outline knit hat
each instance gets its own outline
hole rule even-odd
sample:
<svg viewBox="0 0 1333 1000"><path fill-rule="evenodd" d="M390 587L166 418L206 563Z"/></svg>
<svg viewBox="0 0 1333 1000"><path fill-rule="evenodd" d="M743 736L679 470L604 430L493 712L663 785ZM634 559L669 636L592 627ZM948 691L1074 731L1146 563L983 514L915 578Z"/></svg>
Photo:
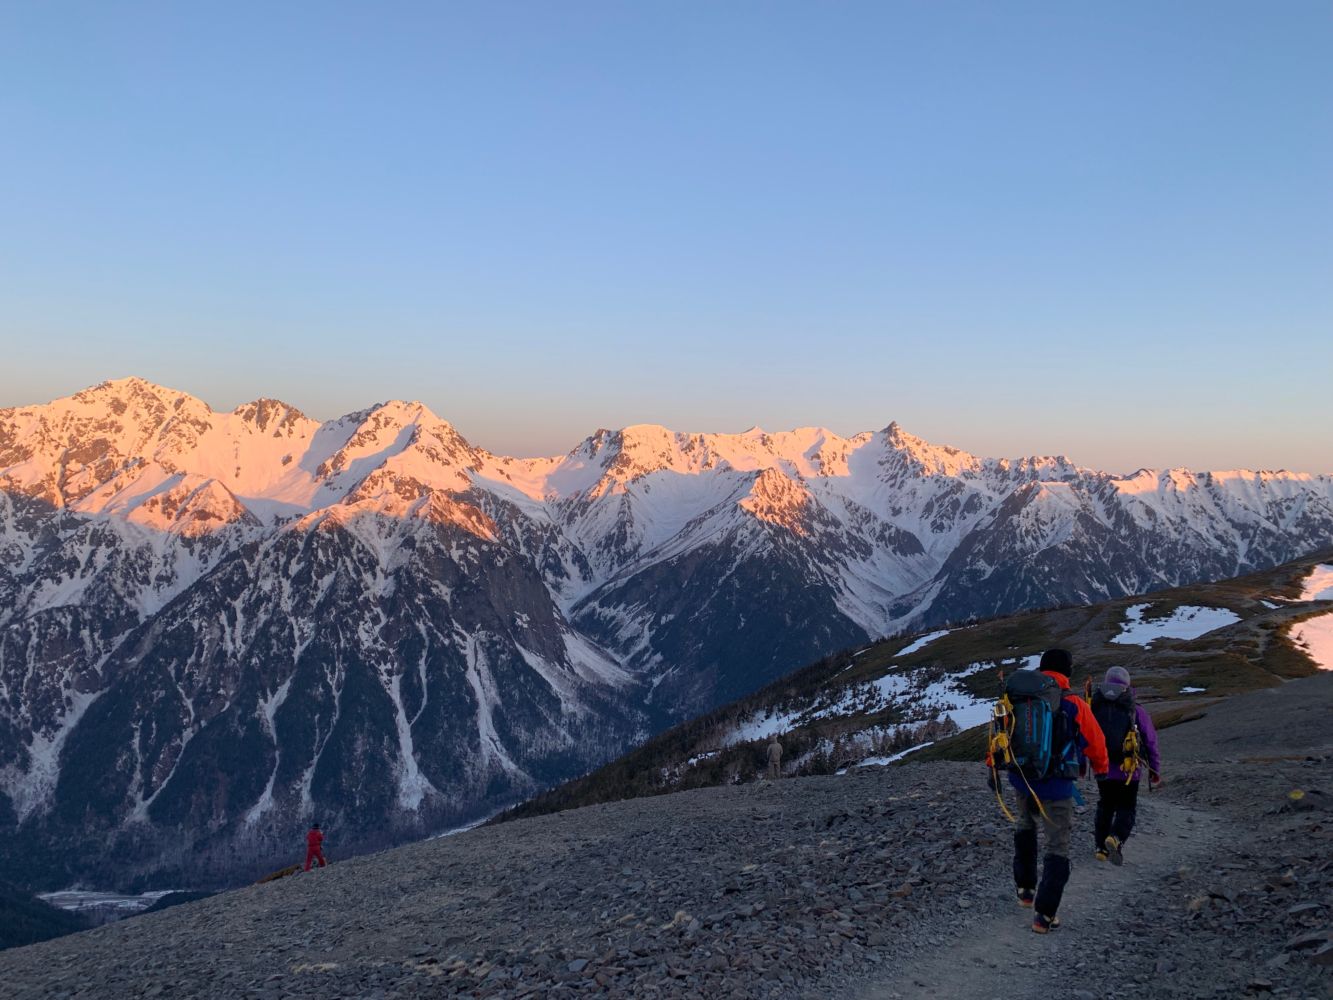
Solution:
<svg viewBox="0 0 1333 1000"><path fill-rule="evenodd" d="M1107 670L1105 677L1105 684L1126 687L1131 686L1131 680L1129 672L1124 668L1120 666L1113 666Z"/></svg>
<svg viewBox="0 0 1333 1000"><path fill-rule="evenodd" d="M1073 658L1069 651L1059 648L1052 648L1043 653L1040 662L1039 669L1043 671L1049 671L1062 674L1069 678L1072 673Z"/></svg>

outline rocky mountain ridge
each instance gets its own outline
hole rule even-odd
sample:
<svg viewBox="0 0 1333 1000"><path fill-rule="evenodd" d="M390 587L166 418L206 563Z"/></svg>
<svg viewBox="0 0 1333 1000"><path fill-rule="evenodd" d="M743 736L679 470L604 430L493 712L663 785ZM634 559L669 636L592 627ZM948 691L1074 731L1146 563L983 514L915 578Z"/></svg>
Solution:
<svg viewBox="0 0 1333 1000"><path fill-rule="evenodd" d="M8 849L0 862L55 881L107 870L223 880L294 835L316 813L347 843L368 848L471 820L598 763L668 724L745 693L828 652L901 630L1043 605L1086 602L1283 562L1333 539L1333 478L1285 473L1144 473L1118 478L1056 458L984 459L926 443L896 426L847 438L814 427L785 433L680 434L649 425L595 433L564 457L516 460L477 449L420 403L389 402L321 424L285 403L262 399L221 414L185 393L126 378L48 404L0 411L0 823Z"/></svg>

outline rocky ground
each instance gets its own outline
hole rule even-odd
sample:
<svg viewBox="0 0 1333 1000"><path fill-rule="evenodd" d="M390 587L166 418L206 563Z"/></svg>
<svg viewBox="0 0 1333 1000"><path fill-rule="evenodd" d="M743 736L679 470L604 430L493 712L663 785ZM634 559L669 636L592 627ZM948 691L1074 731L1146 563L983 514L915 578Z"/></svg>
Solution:
<svg viewBox="0 0 1333 1000"><path fill-rule="evenodd" d="M1331 997L1333 989L1333 674L1215 705L1206 717L1163 732L1168 787L1143 799L1141 831L1129 844L1123 869L1094 862L1084 815L1062 930L1044 938L1030 933L1007 880L1011 836L975 765L927 764L686 793L593 807L496 826L371 856L0 955L0 981L9 997L495 997L1016 997Z"/></svg>

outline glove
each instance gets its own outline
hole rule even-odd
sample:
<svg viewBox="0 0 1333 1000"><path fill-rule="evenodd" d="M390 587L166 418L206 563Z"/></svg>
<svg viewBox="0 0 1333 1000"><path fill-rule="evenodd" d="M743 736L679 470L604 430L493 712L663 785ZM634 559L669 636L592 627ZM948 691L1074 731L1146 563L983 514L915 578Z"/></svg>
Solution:
<svg viewBox="0 0 1333 1000"><path fill-rule="evenodd" d="M1160 788L1164 783L1164 777L1159 774L1152 774L1150 777L1150 786L1154 788Z"/></svg>

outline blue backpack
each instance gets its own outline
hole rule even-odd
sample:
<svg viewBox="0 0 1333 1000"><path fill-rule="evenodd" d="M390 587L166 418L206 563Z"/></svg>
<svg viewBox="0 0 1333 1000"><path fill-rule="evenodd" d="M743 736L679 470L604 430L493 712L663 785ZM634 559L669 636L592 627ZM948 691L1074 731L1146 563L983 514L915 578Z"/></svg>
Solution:
<svg viewBox="0 0 1333 1000"><path fill-rule="evenodd" d="M1062 708L1064 691L1053 678L1037 670L1018 670L1005 679L1004 693L1010 703L1013 720L1008 742L1010 752L1009 769L1018 769L1029 782L1052 778L1075 778L1079 772L1078 749L1071 722Z"/></svg>

